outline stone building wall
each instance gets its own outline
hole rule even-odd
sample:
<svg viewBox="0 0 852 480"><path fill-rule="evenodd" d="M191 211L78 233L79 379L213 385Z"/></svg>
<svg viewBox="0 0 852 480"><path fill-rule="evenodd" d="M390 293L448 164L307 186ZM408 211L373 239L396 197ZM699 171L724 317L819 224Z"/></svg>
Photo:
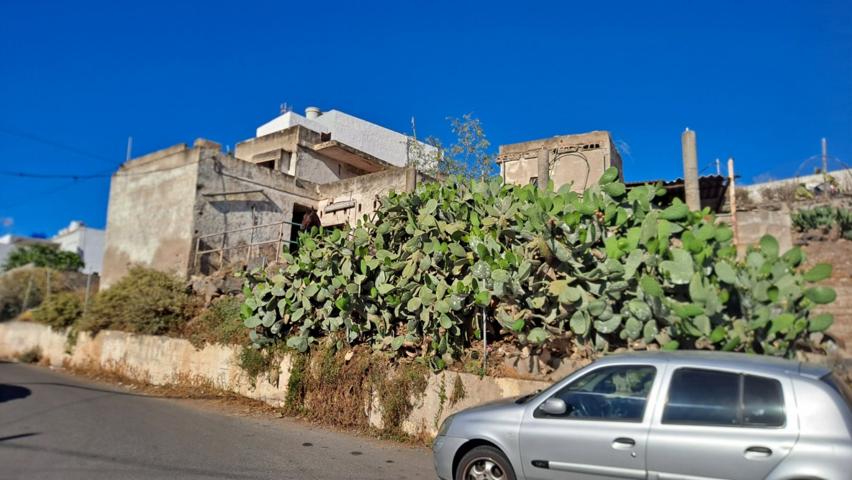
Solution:
<svg viewBox="0 0 852 480"><path fill-rule="evenodd" d="M107 227L101 284L106 288L124 275L132 264L139 264L178 274L185 272L190 262L193 233L193 200L195 196L199 156L202 150L212 148L218 151L218 147L202 143L192 149L183 143L130 161L120 168L113 176L111 180L107 220Z"/></svg>
<svg viewBox="0 0 852 480"><path fill-rule="evenodd" d="M372 215L379 205L379 200L391 191L400 192L412 192L421 178L413 167L408 168L395 168L380 172L352 178L329 184L318 185L317 190L319 198L318 205L319 214L323 225L329 226L346 224L355 225L360 217ZM346 208L342 208L331 212L326 211L330 205L351 205Z"/></svg>
<svg viewBox="0 0 852 480"><path fill-rule="evenodd" d="M277 256L276 249L284 245L270 243L281 237L286 240L293 238L294 228L289 222L301 222L303 212L318 207L316 185L310 182L299 180L281 172L263 168L218 152L207 152L199 163L197 188L194 207L193 236L200 240L193 243L192 247L203 251L225 246L229 249L222 255L215 253L198 255L194 251L191 271L205 273L211 268L218 268L221 263L243 262L263 256L269 262ZM249 249L249 243L267 242L262 245Z"/></svg>
<svg viewBox="0 0 852 480"><path fill-rule="evenodd" d="M578 152L566 153L558 153L555 158L551 152L550 180L553 182L555 190L568 183L574 184L572 190L580 192L597 181L606 169L612 166L622 169L621 158L611 140L609 133L604 131L596 131L584 134L561 136L500 146L498 160L501 164L501 175L506 182L517 184L529 184L533 178L538 178L538 168L537 153L542 147L551 150L567 149L575 146Z"/></svg>

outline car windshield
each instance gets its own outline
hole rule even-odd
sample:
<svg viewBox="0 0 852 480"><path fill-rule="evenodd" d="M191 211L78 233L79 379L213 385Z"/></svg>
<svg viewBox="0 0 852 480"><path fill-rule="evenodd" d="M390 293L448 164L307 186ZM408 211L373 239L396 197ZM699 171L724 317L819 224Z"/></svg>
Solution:
<svg viewBox="0 0 852 480"><path fill-rule="evenodd" d="M835 374L828 374L820 379L827 384L833 389L838 392L845 401L850 410L852 410L852 390L848 384L847 384Z"/></svg>

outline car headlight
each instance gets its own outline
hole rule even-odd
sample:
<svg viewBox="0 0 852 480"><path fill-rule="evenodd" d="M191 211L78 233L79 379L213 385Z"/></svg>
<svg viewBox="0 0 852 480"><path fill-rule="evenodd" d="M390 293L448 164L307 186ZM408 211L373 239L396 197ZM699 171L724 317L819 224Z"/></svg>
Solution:
<svg viewBox="0 0 852 480"><path fill-rule="evenodd" d="M447 433L453 420L454 416L455 415L449 415L443 422L440 427L438 432L438 436L445 436Z"/></svg>

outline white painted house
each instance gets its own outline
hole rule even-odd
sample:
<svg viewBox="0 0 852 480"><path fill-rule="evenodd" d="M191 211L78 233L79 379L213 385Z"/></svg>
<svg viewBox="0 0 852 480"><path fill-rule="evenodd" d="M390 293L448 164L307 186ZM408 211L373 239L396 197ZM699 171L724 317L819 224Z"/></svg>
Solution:
<svg viewBox="0 0 852 480"><path fill-rule="evenodd" d="M81 221L72 221L69 226L63 229L52 238L51 242L58 244L60 249L64 251L76 252L82 259L85 265L81 272L84 273L100 273L102 268L105 244L105 231L85 226Z"/></svg>

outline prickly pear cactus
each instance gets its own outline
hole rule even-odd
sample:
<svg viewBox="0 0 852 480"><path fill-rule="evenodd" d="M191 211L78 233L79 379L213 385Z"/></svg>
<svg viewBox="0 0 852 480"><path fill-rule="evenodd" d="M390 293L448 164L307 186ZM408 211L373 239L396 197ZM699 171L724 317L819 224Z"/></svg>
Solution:
<svg viewBox="0 0 852 480"><path fill-rule="evenodd" d="M830 327L832 316L812 314L813 306L833 301L835 294L830 288L810 285L831 275L831 266L821 264L802 274L803 253L797 248L781 254L776 240L768 235L738 260L729 226L718 224L709 210L691 213L681 201L659 206L657 186L639 186L627 191L614 168L580 196L566 187L556 191L503 184L498 178L483 182L458 179L421 185L414 193L390 194L373 217L348 230L321 230L300 236L298 254L285 255L285 265L275 274L258 273L247 278L242 316L257 346L282 341L303 352L320 338L333 334L349 343L367 343L377 350L423 358L435 368L442 368L481 334L481 312L486 312L491 332L522 344L542 345L559 338L604 352L619 348L698 348L790 355L795 347L821 341L819 333Z"/></svg>

